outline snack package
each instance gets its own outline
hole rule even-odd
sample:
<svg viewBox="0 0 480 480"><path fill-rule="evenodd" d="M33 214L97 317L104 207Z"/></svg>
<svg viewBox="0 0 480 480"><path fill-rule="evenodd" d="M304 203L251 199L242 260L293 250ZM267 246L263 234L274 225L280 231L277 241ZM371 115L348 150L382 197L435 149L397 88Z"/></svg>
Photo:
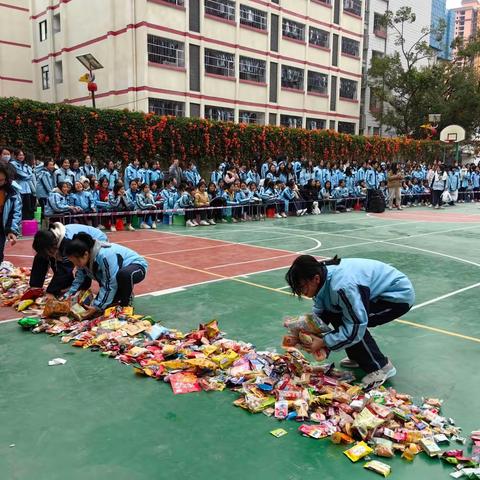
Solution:
<svg viewBox="0 0 480 480"><path fill-rule="evenodd" d="M363 439L368 435L369 431L374 429L381 425L384 421L383 419L379 418L371 412L368 408L364 408L355 418L353 425L353 427L357 429Z"/></svg>
<svg viewBox="0 0 480 480"><path fill-rule="evenodd" d="M345 444L349 444L354 443L354 439L348 435L344 433L340 432L337 431L331 435L331 441L335 444L341 444L341 443Z"/></svg>
<svg viewBox="0 0 480 480"><path fill-rule="evenodd" d="M391 472L391 467L388 465L384 463L374 460L373 461L367 462L363 467L367 469L375 472L385 477L387 477Z"/></svg>
<svg viewBox="0 0 480 480"><path fill-rule="evenodd" d="M18 323L21 327L25 329L29 329L35 327L40 323L40 319L36 318L26 317L19 320Z"/></svg>
<svg viewBox="0 0 480 480"><path fill-rule="evenodd" d="M22 300L17 306L17 311L19 311L20 312L25 310L34 303L34 300L32 299L28 299L26 300Z"/></svg>
<svg viewBox="0 0 480 480"><path fill-rule="evenodd" d="M70 300L58 300L54 298L51 298L46 301L43 313L43 316L46 318L58 317L64 315L68 315L71 309Z"/></svg>
<svg viewBox="0 0 480 480"><path fill-rule="evenodd" d="M441 453L441 449L440 448L433 439L425 438L423 439L422 439L420 443L424 451L431 457L435 456Z"/></svg>
<svg viewBox="0 0 480 480"><path fill-rule="evenodd" d="M275 412L274 414L275 418L281 419L285 419L288 415L288 401L284 400L280 400L280 401L275 402Z"/></svg>
<svg viewBox="0 0 480 480"><path fill-rule="evenodd" d="M284 317L284 325L293 335L297 337L300 332L310 333L316 335L321 335L329 332L331 329L328 325L321 320L321 318L313 314L307 314L296 317Z"/></svg>
<svg viewBox="0 0 480 480"><path fill-rule="evenodd" d="M170 383L174 394L182 394L201 391L201 387L198 382L198 379L195 374L188 372L180 372L182 373L171 374L169 377Z"/></svg>
<svg viewBox="0 0 480 480"><path fill-rule="evenodd" d="M287 435L288 432L286 430L282 429L274 429L276 430L272 430L270 433L277 438L279 438L285 435Z"/></svg>
<svg viewBox="0 0 480 480"><path fill-rule="evenodd" d="M71 312L74 317L78 320L82 320L84 316L88 314L88 312L83 306L78 303L74 304L71 308Z"/></svg>
<svg viewBox="0 0 480 480"><path fill-rule="evenodd" d="M373 449L368 446L365 442L362 441L357 443L349 449L343 452L352 462L357 462L357 461L373 452Z"/></svg>

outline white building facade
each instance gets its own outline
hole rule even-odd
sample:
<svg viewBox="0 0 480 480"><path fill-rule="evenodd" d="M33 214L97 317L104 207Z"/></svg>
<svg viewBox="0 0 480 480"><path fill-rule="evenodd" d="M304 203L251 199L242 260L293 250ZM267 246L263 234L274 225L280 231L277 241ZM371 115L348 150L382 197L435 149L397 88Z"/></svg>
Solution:
<svg viewBox="0 0 480 480"><path fill-rule="evenodd" d="M310 128L333 128L339 131L355 133L359 131L364 18L364 4L361 0L25 0L4 0L0 5L4 27L0 33L0 95L24 97L49 102L65 102L77 105L92 105L85 84L78 81L86 71L76 57L90 52L105 68L96 71L97 108L117 108L182 116L194 116L239 122Z"/></svg>
<svg viewBox="0 0 480 480"><path fill-rule="evenodd" d="M377 56L392 55L398 48L395 43L396 32L392 29L384 29L379 22L380 18L388 10L395 12L402 7L411 7L416 16L416 21L411 24L407 24L404 31L407 49L421 38L423 28L430 28L432 15L432 0L417 1L413 0L366 0L365 13L365 33L363 57L363 72L360 133L367 135L395 135L395 132L387 132L385 127L375 120L373 111L380 111L381 105L371 94L367 78L367 72L370 67L372 57ZM428 43L431 37L427 36L423 39ZM427 64L429 60L425 59L419 63Z"/></svg>

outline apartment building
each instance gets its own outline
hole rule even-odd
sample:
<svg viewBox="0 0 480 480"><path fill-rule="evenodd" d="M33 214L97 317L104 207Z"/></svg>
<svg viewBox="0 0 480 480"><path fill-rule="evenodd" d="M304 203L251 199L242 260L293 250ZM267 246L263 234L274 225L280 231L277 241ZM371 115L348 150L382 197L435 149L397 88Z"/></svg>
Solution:
<svg viewBox="0 0 480 480"><path fill-rule="evenodd" d="M399 48L395 44L396 32L392 29L383 27L381 19L387 10L395 12L402 7L411 7L416 16L416 21L410 24L406 24L404 28L405 43L407 50L423 36L422 29L430 27L432 19L432 0L417 1L413 0L366 0L365 13L364 47L363 56L363 77L361 99L361 112L360 133L367 135L396 135L393 131L387 132L386 128L372 114L381 110L381 104L371 93L368 83L367 72L370 67L372 58L376 56L392 55ZM427 64L429 60L425 59L420 64Z"/></svg>
<svg viewBox="0 0 480 480"><path fill-rule="evenodd" d="M3 0L0 10L8 28L0 33L0 47L9 51L0 58L1 78L0 95L14 95L50 102L65 102L77 105L91 105L85 83L78 82L86 70L76 57L90 52L104 67L95 71L97 108L122 108L181 116L192 116L247 123L270 124L313 129L332 128L342 132L358 133L360 112L361 64L364 4L361 0L54 0Z"/></svg>

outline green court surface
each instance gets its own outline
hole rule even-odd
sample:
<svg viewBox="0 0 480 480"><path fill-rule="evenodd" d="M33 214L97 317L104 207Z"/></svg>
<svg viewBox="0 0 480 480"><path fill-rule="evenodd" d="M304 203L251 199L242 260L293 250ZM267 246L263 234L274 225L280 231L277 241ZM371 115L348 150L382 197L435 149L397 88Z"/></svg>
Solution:
<svg viewBox="0 0 480 480"><path fill-rule="evenodd" d="M60 344L58 338L25 333L13 322L0 324L0 479L5 480L115 479L119 480L176 479L214 480L219 479L375 479L375 474L362 469L363 461L353 465L342 452L345 448L324 440L314 440L300 436L297 422L282 422L233 407L232 402L236 397L232 392L205 392L174 396L168 384L136 376L132 368L94 353ZM419 208L378 217L355 213L189 229L169 226L168 232L326 256L375 258L394 265L410 277L416 289L417 306L402 319L373 330L374 335L399 371L389 385L418 399L425 395L444 399L443 414L454 418L467 437L472 430L480 428L480 389L479 374L480 324L478 315L480 308L480 211L472 204L441 211ZM283 316L311 310L311 300L300 301L289 295L284 278L286 267L235 278L212 278L213 282L177 289L165 294L140 296L135 303L137 312L150 314L167 325L186 331L214 317L228 337L252 342L260 349L280 349ZM411 465L398 457L387 461L393 468L390 478L433 480L448 478L452 468L420 454ZM51 368L46 363L55 356L68 359L67 365ZM278 440L268 433L281 426L290 433ZM187 270L184 285L189 284ZM161 284L152 289L162 290Z"/></svg>

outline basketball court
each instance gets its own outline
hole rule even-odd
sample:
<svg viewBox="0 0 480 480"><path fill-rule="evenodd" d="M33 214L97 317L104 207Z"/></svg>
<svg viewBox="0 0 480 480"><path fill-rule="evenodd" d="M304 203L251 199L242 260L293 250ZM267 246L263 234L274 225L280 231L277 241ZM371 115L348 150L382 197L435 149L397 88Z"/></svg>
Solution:
<svg viewBox="0 0 480 480"><path fill-rule="evenodd" d="M163 226L156 231L120 232L109 234L111 240L132 248L148 258L148 278L136 289L135 311L153 316L169 327L187 331L215 317L228 337L254 343L260 349L279 349L284 331L282 317L310 311L311 301L294 299L289 293L284 278L287 268L300 252L322 256L366 257L392 264L410 277L418 294L416 305L404 318L374 330L375 337L398 369L389 385L418 399L423 395L444 398L443 414L456 420L466 433L479 428L480 388L478 383L480 286L480 211L474 203L438 211L419 207L377 215L359 213L293 218L193 228ZM23 332L13 320L19 313L2 307L0 327L0 469L3 478L22 480L109 478L136 480L155 478L234 479L256 478L307 479L375 478L374 474L351 462L341 453L345 449L325 440L306 439L297 432L298 424L250 414L231 405L236 395L228 391L174 396L169 385L134 375L132 368L88 351L61 344L57 338ZM392 466L392 478L435 480L448 477L451 468L422 454L411 464L398 458L386 461ZM7 259L18 265L30 265L32 260L31 241L24 239L13 249L7 248ZM46 362L57 356L69 360L63 367L49 368ZM290 434L277 440L268 432L281 426ZM343 356L339 353L332 356L336 362ZM452 443L451 448L464 448Z"/></svg>

